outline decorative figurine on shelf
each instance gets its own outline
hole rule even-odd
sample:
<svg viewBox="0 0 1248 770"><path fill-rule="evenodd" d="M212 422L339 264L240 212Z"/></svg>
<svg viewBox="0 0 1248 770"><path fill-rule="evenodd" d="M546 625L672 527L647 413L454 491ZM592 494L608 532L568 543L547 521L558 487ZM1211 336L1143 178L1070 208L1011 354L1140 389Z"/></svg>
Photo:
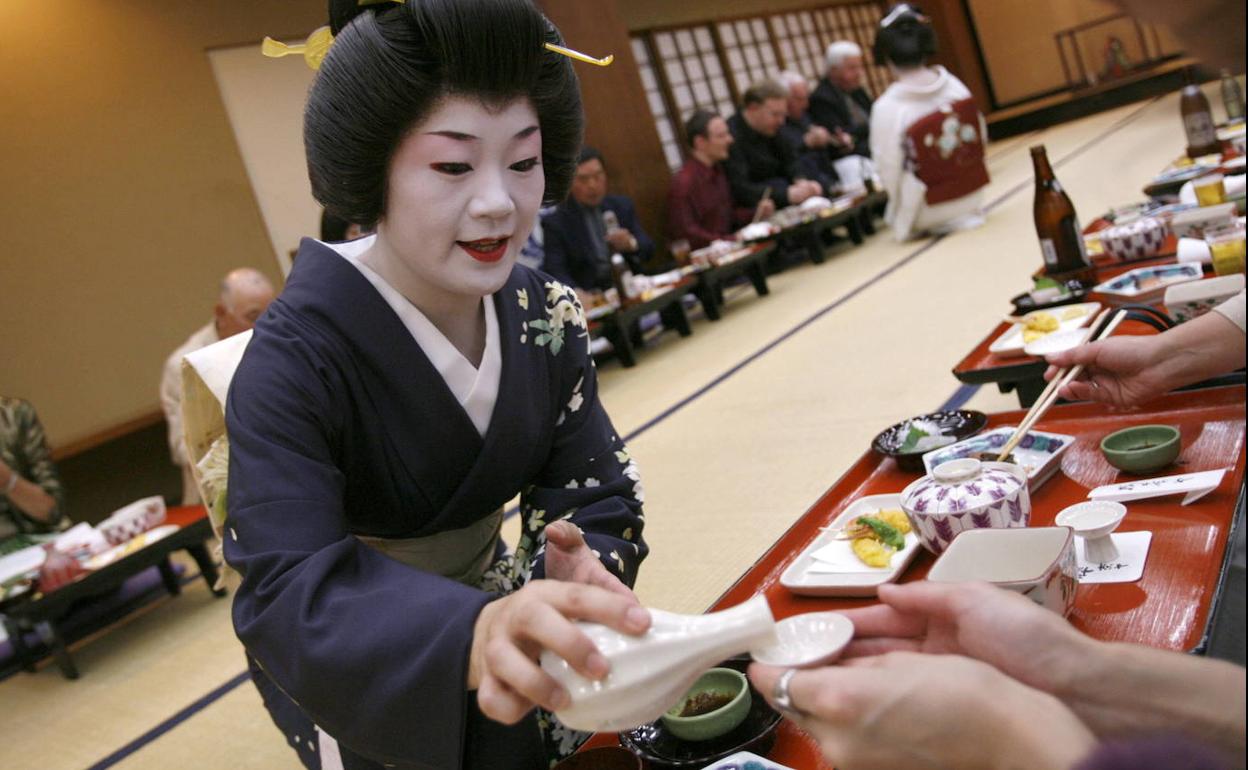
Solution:
<svg viewBox="0 0 1248 770"><path fill-rule="evenodd" d="M1111 36L1106 39L1104 50L1105 67L1101 75L1102 80L1114 79L1123 77L1133 68L1126 54L1125 47L1121 39L1116 36Z"/></svg>

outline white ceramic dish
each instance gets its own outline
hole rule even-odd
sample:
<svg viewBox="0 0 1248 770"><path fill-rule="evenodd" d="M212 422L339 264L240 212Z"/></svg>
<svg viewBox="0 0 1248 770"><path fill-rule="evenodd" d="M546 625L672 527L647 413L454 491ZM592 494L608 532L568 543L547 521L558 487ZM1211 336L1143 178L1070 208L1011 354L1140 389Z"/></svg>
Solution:
<svg viewBox="0 0 1248 770"><path fill-rule="evenodd" d="M753 649L749 653L755 661L768 665L787 668L802 668L828 664L837 659L854 636L854 625L850 619L837 611L807 613L793 616L777 622L775 643Z"/></svg>
<svg viewBox="0 0 1248 770"><path fill-rule="evenodd" d="M127 542L134 537L155 527L166 519L166 506L162 496L152 496L134 502L114 512L95 527L111 545L119 545Z"/></svg>
<svg viewBox="0 0 1248 770"><path fill-rule="evenodd" d="M130 540L92 557L83 563L83 567L88 570L97 570L148 546L157 541L166 537L179 529L178 525L168 524L141 533Z"/></svg>
<svg viewBox="0 0 1248 770"><path fill-rule="evenodd" d="M769 759L747 751L741 751L716 761L709 765L705 766L702 770L765 770L795 770L788 766L779 764Z"/></svg>
<svg viewBox="0 0 1248 770"><path fill-rule="evenodd" d="M928 579L937 582L985 581L1021 593L1042 606L1064 616L1073 608L1077 583L1077 566L1073 531L1065 526L1006 529L969 529L958 535L929 571Z"/></svg>
<svg viewBox="0 0 1248 770"><path fill-rule="evenodd" d="M1168 286L1189 281L1199 280L1204 276L1200 265L1188 263L1177 264L1138 268L1095 286L1092 291L1114 299L1120 302L1150 302L1163 296Z"/></svg>
<svg viewBox="0 0 1248 770"><path fill-rule="evenodd" d="M1088 302L1035 311L1027 314L1024 318L1040 312L1055 316L1059 322L1059 331L1077 329L1087 326L1101 309L1101 304L1096 302ZM1025 356L1025 342L1023 336L1024 325L1014 324L989 345L989 352L1001 356Z"/></svg>
<svg viewBox="0 0 1248 770"><path fill-rule="evenodd" d="M1171 227L1177 238L1203 238L1207 231L1232 224L1236 216L1236 206L1233 202L1212 206L1195 208L1175 213L1171 220Z"/></svg>
<svg viewBox="0 0 1248 770"><path fill-rule="evenodd" d="M1060 329L1025 345L1024 351L1027 356L1042 357L1075 348L1082 344L1086 341L1091 330L1085 327L1077 329Z"/></svg>
<svg viewBox="0 0 1248 770"><path fill-rule="evenodd" d="M1204 314L1223 302L1239 293L1245 286L1245 277L1242 273L1229 275L1173 285L1167 288L1164 295L1164 303L1167 313L1178 322L1183 322Z"/></svg>
<svg viewBox="0 0 1248 770"><path fill-rule="evenodd" d="M851 519L882 510L902 510L899 494L868 495L855 501L836 517L826 529L792 561L781 576L780 583L794 593L802 595L836 597L875 597L879 585L895 581L911 562L918 551L920 544L917 535L913 530L907 534L905 547L894 554L888 568L874 568L862 563L853 553L849 541L836 539L838 533ZM822 566L811 554L830 546L844 551L839 561L849 565L849 569L817 571Z"/></svg>
<svg viewBox="0 0 1248 770"><path fill-rule="evenodd" d="M1017 462L1027 473L1029 490L1035 491L1059 470L1062 456L1075 442L1075 436L1037 431L1028 432L1012 452ZM1003 426L925 454L922 459L927 473L941 463L1003 448L1016 430L1016 426Z"/></svg>

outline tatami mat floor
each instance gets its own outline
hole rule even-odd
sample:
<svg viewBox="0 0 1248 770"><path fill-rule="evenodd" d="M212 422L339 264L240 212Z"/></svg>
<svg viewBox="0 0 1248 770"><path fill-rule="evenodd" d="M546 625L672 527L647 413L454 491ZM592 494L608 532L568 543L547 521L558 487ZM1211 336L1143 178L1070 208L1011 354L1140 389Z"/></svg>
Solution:
<svg viewBox="0 0 1248 770"><path fill-rule="evenodd" d="M636 590L646 605L694 613L705 609L864 451L875 432L898 419L941 405L959 386L949 370L1009 309L1007 298L1023 289L1040 258L1032 224L1032 171L1027 146L1043 142L1077 208L1088 219L1112 205L1136 200L1144 183L1182 149L1177 94L995 144L990 149L990 214L984 227L931 242L896 243L885 230L857 248L846 247L821 266L803 265L773 277L768 298L741 291L720 323L699 322L689 340L666 334L630 371L608 364L600 368L602 399L641 467L646 490L647 537L652 549ZM252 685L226 686L244 670L242 650L231 629L228 600L214 600L197 580L176 600L167 601L74 652L84 676L71 683L52 666L0 682L0 766L7 768L296 768L299 764L269 720ZM1015 399L985 388L974 395L969 406L990 412L1016 407ZM513 519L504 531L514 541L517 524Z"/></svg>

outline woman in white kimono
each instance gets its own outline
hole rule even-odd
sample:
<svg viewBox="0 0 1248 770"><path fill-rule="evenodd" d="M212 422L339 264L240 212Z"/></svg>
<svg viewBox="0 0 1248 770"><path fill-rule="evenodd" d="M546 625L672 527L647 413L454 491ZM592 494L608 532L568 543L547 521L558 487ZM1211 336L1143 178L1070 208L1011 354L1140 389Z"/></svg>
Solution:
<svg viewBox="0 0 1248 770"><path fill-rule="evenodd" d="M650 618L629 590L645 553L639 474L599 402L584 316L573 291L515 262L542 203L562 200L574 171L583 121L577 83L568 59L544 46L561 42L557 31L528 0L443 0L359 5L347 0L330 4L334 40L311 89L305 115L305 140L313 194L333 215L377 229L373 236L339 245L304 239L286 287L259 322L230 387L226 415L231 454L223 552L244 578L234 600L233 619L266 705L308 767L537 768L572 751L580 740L550 717L569 697L536 663L542 649L551 649L591 678L607 674L607 663L572 621L585 618L632 634L646 630ZM499 539L503 505L519 494L523 537L512 555Z"/></svg>
<svg viewBox="0 0 1248 770"><path fill-rule="evenodd" d="M872 106L870 134L871 153L884 190L890 196L884 216L897 240L975 227L982 224L982 190L989 180L984 158L987 128L967 86L941 66L928 66L927 61L936 51L934 31L918 7L900 3L882 20L873 49L876 60L887 63L896 79Z"/></svg>

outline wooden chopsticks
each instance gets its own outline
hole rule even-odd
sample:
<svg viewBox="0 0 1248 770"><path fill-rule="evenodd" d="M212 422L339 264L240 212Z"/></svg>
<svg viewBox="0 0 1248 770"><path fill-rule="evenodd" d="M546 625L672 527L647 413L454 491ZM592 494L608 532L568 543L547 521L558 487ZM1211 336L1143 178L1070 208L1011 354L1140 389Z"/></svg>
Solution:
<svg viewBox="0 0 1248 770"><path fill-rule="evenodd" d="M1067 369L1059 370L1025 416L1016 430L997 457L998 462L1003 461L1014 449L1022 439L1058 399L1061 389L1080 375L1085 367L1078 365ZM1097 341L1107 338L1127 316L1126 311L1106 309L1099 314L1092 324L1094 333L1090 341ZM1113 315L1105 322L1107 315Z"/></svg>

